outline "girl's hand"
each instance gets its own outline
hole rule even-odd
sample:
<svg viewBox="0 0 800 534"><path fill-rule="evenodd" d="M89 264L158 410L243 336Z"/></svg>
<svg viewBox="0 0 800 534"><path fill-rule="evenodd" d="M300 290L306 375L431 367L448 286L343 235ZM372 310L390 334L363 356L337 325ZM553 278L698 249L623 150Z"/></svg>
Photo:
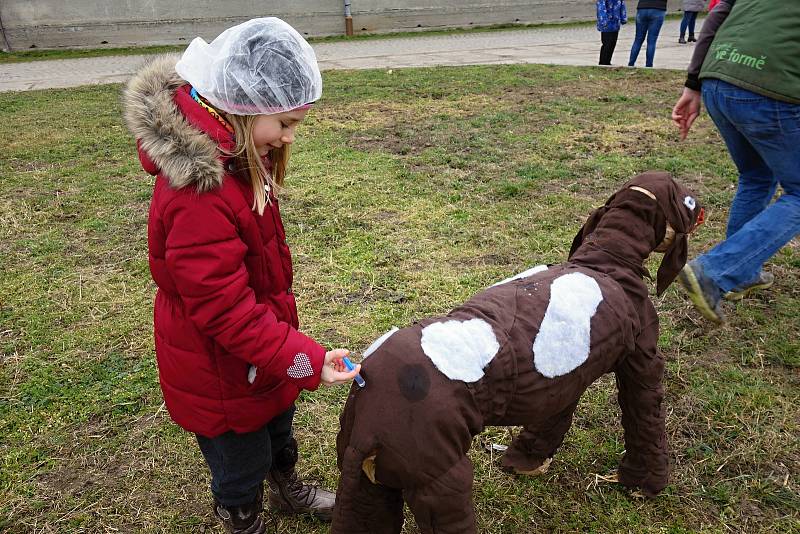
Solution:
<svg viewBox="0 0 800 534"><path fill-rule="evenodd" d="M351 382L360 371L361 365L358 363L353 371L348 372L342 358L348 356L350 352L345 349L336 349L325 353L324 362L321 373L321 383L326 386L332 386Z"/></svg>
<svg viewBox="0 0 800 534"><path fill-rule="evenodd" d="M693 123L699 114L701 105L701 92L687 88L683 90L682 95L676 103L672 112L672 119L675 124L680 130L680 139L685 140Z"/></svg>

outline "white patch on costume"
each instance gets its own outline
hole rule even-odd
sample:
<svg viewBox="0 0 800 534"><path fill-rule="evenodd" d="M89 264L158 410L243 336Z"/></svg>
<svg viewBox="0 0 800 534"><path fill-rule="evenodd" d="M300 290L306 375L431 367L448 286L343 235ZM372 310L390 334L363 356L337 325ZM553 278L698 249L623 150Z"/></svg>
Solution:
<svg viewBox="0 0 800 534"><path fill-rule="evenodd" d="M248 377L248 383L253 384L255 380L257 373L257 367L253 365L252 364L249 368Z"/></svg>
<svg viewBox="0 0 800 534"><path fill-rule="evenodd" d="M684 199L684 205L691 210L694 210L696 206L696 202L694 198L691 196L686 196Z"/></svg>
<svg viewBox="0 0 800 534"><path fill-rule="evenodd" d="M421 338L421 345L424 352L431 360L437 369L451 379L467 382L475 382L482 378L484 374L483 370L499 351L499 344L491 326L484 320L475 318L465 321L451 320L444 322L434 323L423 328Z"/></svg>
<svg viewBox="0 0 800 534"><path fill-rule="evenodd" d="M603 298L599 285L594 279L580 272L573 272L557 278L552 282L550 300L545 315L533 344L534 365L537 371L549 379L569 373L587 360L590 352L590 321Z"/></svg>
<svg viewBox="0 0 800 534"><path fill-rule="evenodd" d="M297 353L294 357L293 364L286 370L289 377L297 379L309 377L313 375L313 369L308 355L304 353Z"/></svg>
<svg viewBox="0 0 800 534"><path fill-rule="evenodd" d="M392 335L399 330L397 327L393 327L381 336L370 345L363 353L362 357L362 361L374 352Z"/></svg>
<svg viewBox="0 0 800 534"><path fill-rule="evenodd" d="M494 284L490 287L493 287L507 283L516 280L528 277L548 269L548 265L538 265L533 267L514 276L501 281Z"/></svg>

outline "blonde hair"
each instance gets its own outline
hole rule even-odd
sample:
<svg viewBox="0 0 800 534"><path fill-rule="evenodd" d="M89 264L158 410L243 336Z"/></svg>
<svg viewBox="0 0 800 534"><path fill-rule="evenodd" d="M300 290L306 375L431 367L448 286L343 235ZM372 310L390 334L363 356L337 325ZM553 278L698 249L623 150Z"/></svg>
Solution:
<svg viewBox="0 0 800 534"><path fill-rule="evenodd" d="M226 120L233 126L236 143L236 147L231 155L235 158L237 172L246 172L252 186L254 194L254 201L252 209L262 216L268 200L265 185L277 195L283 185L290 154L290 145L285 144L280 148L271 149L268 155L271 165L271 169L267 170L254 144L252 133L253 126L258 115L243 115L225 114Z"/></svg>

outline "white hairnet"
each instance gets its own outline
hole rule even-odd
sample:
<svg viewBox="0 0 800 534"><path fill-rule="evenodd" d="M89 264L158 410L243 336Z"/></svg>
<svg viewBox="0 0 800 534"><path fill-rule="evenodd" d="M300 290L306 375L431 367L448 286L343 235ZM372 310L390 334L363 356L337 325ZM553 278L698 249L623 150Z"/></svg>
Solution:
<svg viewBox="0 0 800 534"><path fill-rule="evenodd" d="M213 105L226 112L241 115L272 114L290 110L315 102L322 94L322 80L313 49L297 31L281 19L270 17L250 20L225 30L209 44L198 36L192 41L176 65L176 72Z"/></svg>

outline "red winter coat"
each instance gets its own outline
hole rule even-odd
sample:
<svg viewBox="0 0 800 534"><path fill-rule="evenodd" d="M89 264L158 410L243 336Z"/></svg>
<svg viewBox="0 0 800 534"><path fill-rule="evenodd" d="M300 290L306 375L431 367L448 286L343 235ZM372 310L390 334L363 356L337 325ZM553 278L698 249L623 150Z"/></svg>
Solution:
<svg viewBox="0 0 800 534"><path fill-rule="evenodd" d="M174 59L160 58L146 65L130 82L125 93L125 118L136 140L143 169L157 176L149 214L148 233L150 271L158 287L155 300L154 321L155 344L161 385L167 409L174 421L187 430L210 438L230 430L242 433L256 430L292 405L301 390L318 388L325 349L299 331L295 301L291 290L292 274L291 260L276 200L272 198L262 217L252 210L253 192L248 182L232 175L233 164L218 149L233 149L233 138L222 125L190 97L189 86L174 73ZM257 367L254 379L250 365Z"/></svg>

